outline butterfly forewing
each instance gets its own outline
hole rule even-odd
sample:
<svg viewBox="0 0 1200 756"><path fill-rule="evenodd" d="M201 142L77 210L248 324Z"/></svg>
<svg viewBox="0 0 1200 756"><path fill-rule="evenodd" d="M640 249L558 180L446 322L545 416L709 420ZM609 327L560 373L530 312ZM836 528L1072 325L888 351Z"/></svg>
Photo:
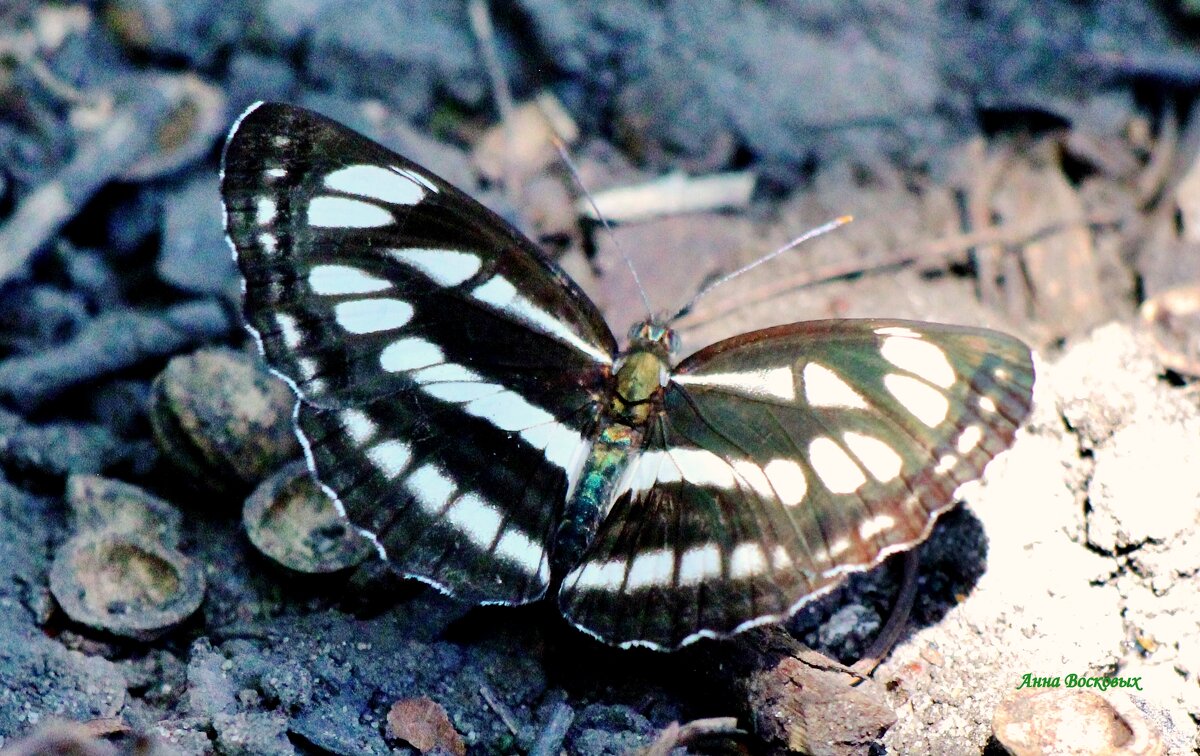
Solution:
<svg viewBox="0 0 1200 756"><path fill-rule="evenodd" d="M993 456L1008 446L1030 407L1033 370L1029 349L1014 338L986 330L900 321L842 320L802 323L755 332L718 343L688 358L676 368L646 450L631 464L619 488L615 506L581 565L565 578L560 599L565 614L575 623L612 641L672 647L706 636L718 636L785 615L836 583L847 572L865 569L924 538L961 483L977 478Z"/></svg>
<svg viewBox="0 0 1200 756"><path fill-rule="evenodd" d="M403 571L476 601L521 602L540 597L549 581L547 550L572 478L581 467L610 384L615 341L596 308L560 270L507 223L428 171L322 116L291 106L264 104L250 108L235 127L225 149L222 179L228 229L245 281L244 313L271 366L295 385L302 400L297 418L321 480L336 493L353 522L369 529Z"/></svg>

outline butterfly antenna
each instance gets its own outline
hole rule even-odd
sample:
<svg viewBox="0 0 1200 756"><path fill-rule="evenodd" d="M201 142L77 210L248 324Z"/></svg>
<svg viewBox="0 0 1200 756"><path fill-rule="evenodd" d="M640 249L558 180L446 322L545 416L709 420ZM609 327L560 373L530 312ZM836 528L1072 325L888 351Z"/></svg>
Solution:
<svg viewBox="0 0 1200 756"><path fill-rule="evenodd" d="M822 235L851 222L854 218L849 215L844 215L810 230L796 238L774 251L740 268L704 285L692 298L687 304L678 311L668 320L668 324L673 323L687 315L701 298L719 286L736 278L813 238Z"/></svg>
<svg viewBox="0 0 1200 756"><path fill-rule="evenodd" d="M563 162L569 170L576 185L586 198L596 217L604 227L630 272L643 302L648 317L653 317L653 309L636 269L631 259L620 244L612 226L608 220L601 212L594 198L583 183L576 167L569 155L564 142L557 134L552 134L551 138Z"/></svg>

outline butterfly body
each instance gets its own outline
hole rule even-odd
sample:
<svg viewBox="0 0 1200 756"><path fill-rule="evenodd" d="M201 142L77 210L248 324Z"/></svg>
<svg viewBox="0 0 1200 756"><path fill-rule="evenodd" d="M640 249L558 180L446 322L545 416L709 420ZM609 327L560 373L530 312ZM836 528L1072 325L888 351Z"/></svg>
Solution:
<svg viewBox="0 0 1200 756"><path fill-rule="evenodd" d="M245 283L244 314L269 363L298 393L297 426L314 474L399 571L471 602L517 604L539 600L553 589L564 616L582 630L613 644L671 648L783 618L844 578L924 539L960 484L978 477L989 460L1009 445L1030 407L1033 372L1029 349L1014 338L982 329L894 320L827 320L777 326L721 341L673 364L679 341L668 326L653 319L635 325L623 352L595 306L555 264L500 218L428 171L318 114L285 105L259 104L234 125L224 154L222 182L227 228Z"/></svg>

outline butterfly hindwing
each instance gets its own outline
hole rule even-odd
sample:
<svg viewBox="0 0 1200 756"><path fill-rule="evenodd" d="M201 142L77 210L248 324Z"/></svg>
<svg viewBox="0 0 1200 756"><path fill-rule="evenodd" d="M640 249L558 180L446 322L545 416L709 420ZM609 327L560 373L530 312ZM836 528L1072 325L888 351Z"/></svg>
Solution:
<svg viewBox="0 0 1200 756"><path fill-rule="evenodd" d="M302 401L297 416L319 478L337 495L351 521L370 530L403 571L474 601L517 603L540 597L549 581L548 550L568 486L582 464L609 385L616 343L596 308L560 270L509 225L442 179L343 126L304 109L262 103L250 109L234 128L225 149L222 178L228 231L245 281L244 313L271 366L295 386Z"/></svg>
<svg viewBox="0 0 1200 756"><path fill-rule="evenodd" d="M980 329L901 321L838 320L800 323L747 334L715 344L684 360L673 372L659 420L649 433L647 449L631 463L618 489L615 505L581 564L565 578L559 601L572 622L612 641L671 648L703 636L719 636L783 616L838 582L845 573L865 569L925 538L938 513L952 505L955 488L980 476L985 465L1009 444L1030 407L1033 368L1028 348L1012 337Z"/></svg>

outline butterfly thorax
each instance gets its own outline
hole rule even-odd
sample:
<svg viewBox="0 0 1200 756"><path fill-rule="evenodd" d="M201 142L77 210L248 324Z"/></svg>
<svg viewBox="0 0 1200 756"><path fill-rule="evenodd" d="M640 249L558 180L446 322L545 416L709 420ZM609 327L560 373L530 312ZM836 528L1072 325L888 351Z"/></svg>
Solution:
<svg viewBox="0 0 1200 756"><path fill-rule="evenodd" d="M661 405L662 396L669 377L671 356L678 347L677 336L672 329L650 318L634 326L629 333L630 345L620 356L616 364L615 390L609 408L609 416L612 420L634 428L643 428Z"/></svg>

